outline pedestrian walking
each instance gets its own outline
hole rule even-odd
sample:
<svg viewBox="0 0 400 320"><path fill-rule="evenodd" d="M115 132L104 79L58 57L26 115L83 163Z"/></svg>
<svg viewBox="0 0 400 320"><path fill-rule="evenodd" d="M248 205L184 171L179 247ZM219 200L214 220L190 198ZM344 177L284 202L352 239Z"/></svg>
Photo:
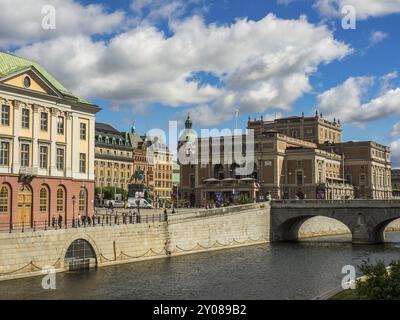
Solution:
<svg viewBox="0 0 400 320"><path fill-rule="evenodd" d="M55 228L56 226L56 218L54 214L53 213L52 220L52 227Z"/></svg>
<svg viewBox="0 0 400 320"><path fill-rule="evenodd" d="M78 212L78 227L82 226L81 225L82 219L81 220L81 216Z"/></svg>
<svg viewBox="0 0 400 320"><path fill-rule="evenodd" d="M58 217L58 224L60 230L62 228L62 224L63 218L61 212Z"/></svg>

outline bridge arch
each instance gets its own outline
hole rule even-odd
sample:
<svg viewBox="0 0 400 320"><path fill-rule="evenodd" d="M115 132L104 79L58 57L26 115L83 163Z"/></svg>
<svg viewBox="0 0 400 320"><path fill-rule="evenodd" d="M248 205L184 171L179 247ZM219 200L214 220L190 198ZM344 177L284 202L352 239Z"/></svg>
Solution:
<svg viewBox="0 0 400 320"><path fill-rule="evenodd" d="M300 232L303 231L308 234L306 235L312 236L312 231L308 230L304 230L307 228L307 222L310 222L314 220L314 218L323 218L337 223L343 231L342 233L346 232L353 233L351 225L348 225L347 221L343 221L337 218L320 215L300 215L302 216L294 217L290 218L284 221L275 228L275 230L272 230L273 234L273 241L298 241L300 236ZM315 229L315 233L319 232L322 235L323 232L321 232L323 228L318 229L320 230Z"/></svg>

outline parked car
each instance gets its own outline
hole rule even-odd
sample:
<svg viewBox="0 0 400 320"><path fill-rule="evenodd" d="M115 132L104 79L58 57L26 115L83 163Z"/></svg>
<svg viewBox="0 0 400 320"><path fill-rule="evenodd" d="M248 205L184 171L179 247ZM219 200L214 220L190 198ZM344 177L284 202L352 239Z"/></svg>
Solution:
<svg viewBox="0 0 400 320"><path fill-rule="evenodd" d="M128 198L128 207L131 208L137 208L139 203L139 208L143 208L152 209L153 207L148 201L144 199L134 198Z"/></svg>

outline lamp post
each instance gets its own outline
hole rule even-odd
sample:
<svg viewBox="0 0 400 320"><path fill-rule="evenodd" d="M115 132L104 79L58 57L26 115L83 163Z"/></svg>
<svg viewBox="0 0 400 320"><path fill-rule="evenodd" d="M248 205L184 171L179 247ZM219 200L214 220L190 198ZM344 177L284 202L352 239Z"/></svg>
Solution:
<svg viewBox="0 0 400 320"><path fill-rule="evenodd" d="M75 227L75 202L76 198L74 194L72 198L73 210L73 216L72 227Z"/></svg>

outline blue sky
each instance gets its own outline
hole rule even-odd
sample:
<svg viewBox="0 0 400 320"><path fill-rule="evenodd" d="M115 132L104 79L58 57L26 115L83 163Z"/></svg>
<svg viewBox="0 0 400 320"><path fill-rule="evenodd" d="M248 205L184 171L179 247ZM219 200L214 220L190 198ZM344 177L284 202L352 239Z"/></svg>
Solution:
<svg viewBox="0 0 400 320"><path fill-rule="evenodd" d="M181 123L189 112L196 128L233 128L235 124L235 109L240 108L239 127L245 128L248 116L253 118L313 114L317 108L328 118L342 118L345 140L372 140L392 146L395 162L400 164L400 125L396 126L400 121L400 58L400 41L397 34L400 26L400 0L316 0L233 0L215 1L193 0L118 0L114 1L64 0L28 0L23 2L27 10L13 17L14 21L20 19L21 30L6 28L7 18L0 25L0 48L38 61L70 89L100 106L102 110L98 115L98 121L111 123L121 130L128 130L134 119L138 131L143 133L154 128L167 129L168 120L177 120ZM53 4L57 11L57 29L50 31L25 31L24 23L35 23L42 18L38 9L41 2ZM340 10L345 3L353 5L356 15L356 29L343 30ZM7 13L6 0L0 0L0 11Z"/></svg>

